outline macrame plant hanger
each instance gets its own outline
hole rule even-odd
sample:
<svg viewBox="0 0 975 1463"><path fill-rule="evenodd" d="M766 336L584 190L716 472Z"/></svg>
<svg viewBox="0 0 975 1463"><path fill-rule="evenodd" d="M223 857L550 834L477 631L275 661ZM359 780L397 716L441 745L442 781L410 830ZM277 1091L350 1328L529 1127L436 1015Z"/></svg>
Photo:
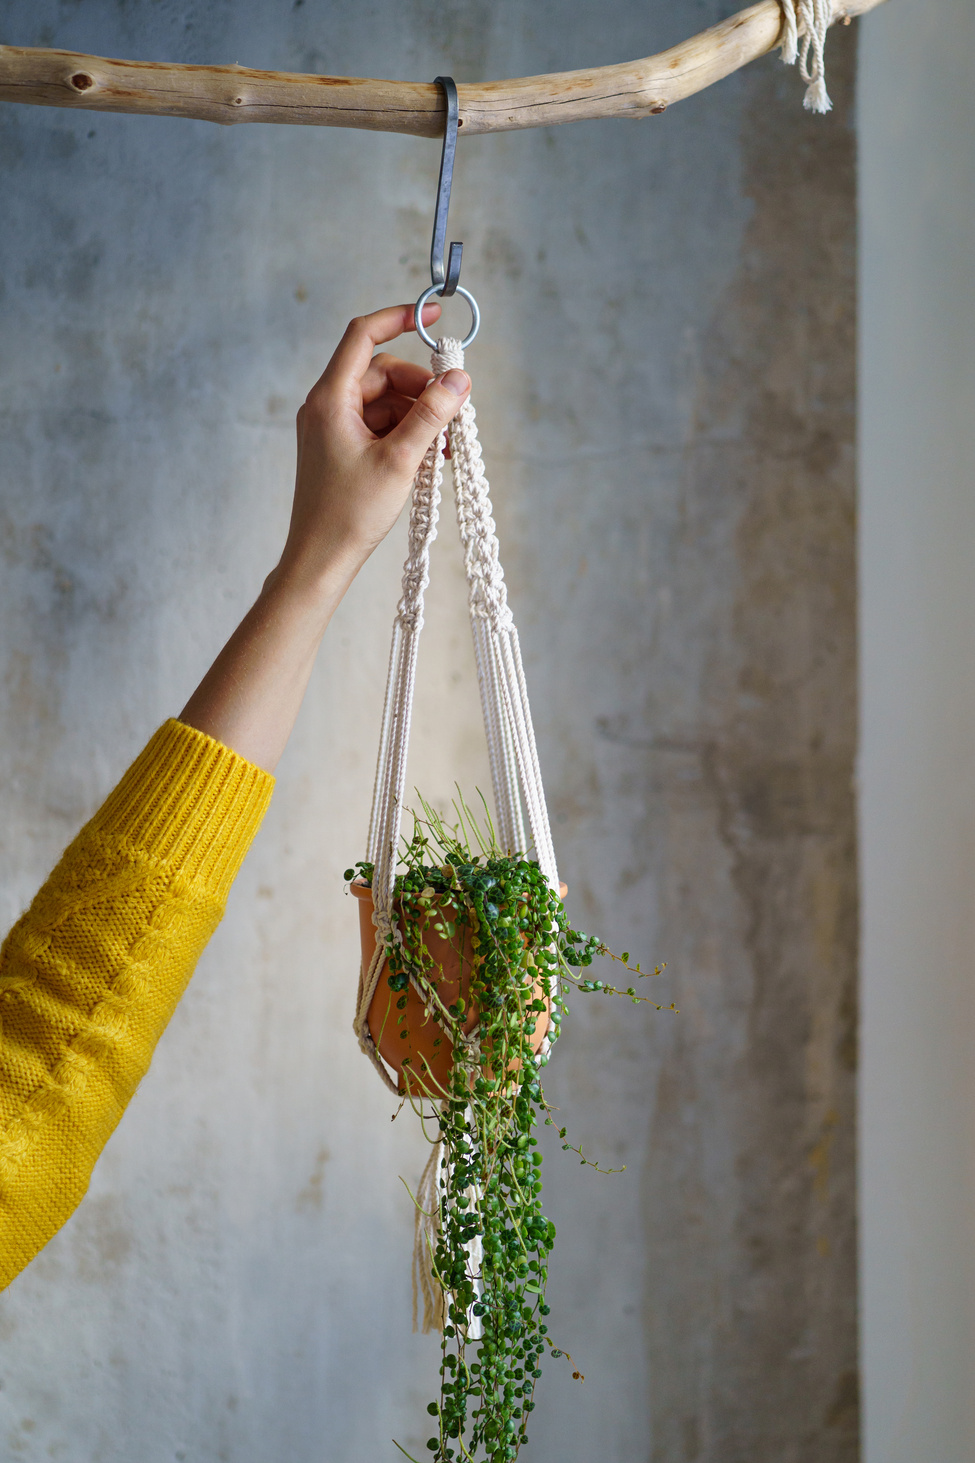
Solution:
<svg viewBox="0 0 975 1463"><path fill-rule="evenodd" d="M368 1013L383 973L388 942L401 940L394 905L396 868L406 787L407 760L419 643L432 544L437 533L446 441L450 449L456 508L468 589L468 605L492 783L498 840L507 853L534 854L545 878L557 893L560 887L516 626L509 606L473 407L469 399L427 452L414 481L401 594L394 621L366 855L373 866L372 892L375 943L370 960L361 964L354 1028L360 1045L391 1092L399 1094L399 1084L385 1064L369 1029ZM431 253L431 284L416 301L414 319L418 335L431 348L433 373L464 367L464 353L479 332L480 314L474 295L459 285L463 244L452 242L444 259L449 201L459 121L456 85L450 77L437 77L446 101L446 118ZM440 1140L434 1143L415 1196L413 1272L413 1329L422 1297L423 1332L445 1325L444 1298L434 1267L443 1179ZM823 72L823 46L834 0L779 0L784 13L783 60L798 63L807 88L805 107L823 112L830 108ZM434 296L446 298L458 293L469 303L473 321L466 339L431 339L422 322L423 307ZM456 1035L470 1050L457 1056L474 1064L478 1039L476 1030ZM471 1274L481 1275L481 1238L469 1241ZM467 1319L467 1337L480 1338L482 1322L472 1309Z"/></svg>
<svg viewBox="0 0 975 1463"><path fill-rule="evenodd" d="M361 967L355 1026L359 1043L393 1093L399 1088L383 1062L368 1027L367 1014L381 976L388 939L400 940L393 903L419 639L423 624L424 593L429 582L430 547L437 534L446 440L449 444L458 523L468 588L468 604L489 760L499 842L506 851L533 855L554 890L559 883L516 626L509 606L473 405L469 399L427 452L414 482L401 595L394 622L366 856L374 865L372 888L377 942L370 963ZM457 89L451 77L438 77L435 82L444 90L447 112L431 253L431 285L417 299L414 316L417 333L432 350L431 366L435 374L464 366L464 354L479 330L480 316L475 298L459 284L463 244L452 242L445 265L444 252L458 121ZM463 342L446 337L433 341L422 323L422 309L434 295L443 298L461 294L472 310L472 328Z"/></svg>

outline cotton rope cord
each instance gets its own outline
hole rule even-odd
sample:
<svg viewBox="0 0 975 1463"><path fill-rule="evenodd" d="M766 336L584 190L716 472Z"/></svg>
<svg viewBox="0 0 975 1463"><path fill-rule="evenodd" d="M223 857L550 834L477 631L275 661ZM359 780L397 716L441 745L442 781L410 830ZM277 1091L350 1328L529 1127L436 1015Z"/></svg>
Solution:
<svg viewBox="0 0 975 1463"><path fill-rule="evenodd" d="M436 1281L433 1270L433 1261L439 1236L439 1210L441 1190L442 1143L434 1142L418 1186L415 1198L413 1259L412 1266L412 1328L415 1333L418 1329L418 1302L422 1297L423 1309L423 1334L427 1334L431 1329L442 1330L445 1322L445 1300L442 1288Z"/></svg>
<svg viewBox="0 0 975 1463"><path fill-rule="evenodd" d="M366 856L374 865L372 887L376 944L370 963L361 969L354 1027L360 1045L392 1092L400 1090L381 1057L367 1025L368 1012L380 980L389 939L402 941L392 905L406 784L406 769L418 650L429 571L430 546L437 534L445 441L449 440L457 516L468 587L468 604L500 845L510 853L533 854L552 889L559 892L559 881L518 636L508 601L473 405L469 399L427 452L414 482L402 590L394 622ZM435 375L464 366L464 353L457 339L441 338L430 360ZM460 1060L477 1060L477 1033L467 1039ZM437 998L424 992L430 1012Z"/></svg>
<svg viewBox="0 0 975 1463"><path fill-rule="evenodd" d="M826 35L833 18L833 0L781 0L783 15L783 30L780 44L783 62L790 65L798 62L800 74L807 87L803 104L806 109L819 113L829 112L833 107L826 88L824 52Z"/></svg>
<svg viewBox="0 0 975 1463"><path fill-rule="evenodd" d="M433 1145L418 1186L415 1198L413 1259L412 1264L412 1329L427 1334L434 1329L442 1331L446 1318L445 1296L435 1272L434 1261L440 1234L440 1200L447 1188L443 1159L443 1144L437 1140ZM464 1245L468 1258L468 1273L475 1291L465 1322L466 1340L480 1339L483 1334L483 1321L472 1310L483 1294L483 1241L479 1233ZM465 1191L473 1206L481 1197L476 1186L472 1185ZM423 1306L422 1329L418 1324L419 1301Z"/></svg>
<svg viewBox="0 0 975 1463"><path fill-rule="evenodd" d="M429 582L429 552L437 531L444 459L442 437L429 448L415 477L408 530L408 552L403 575L402 590L394 622L366 856L373 864L373 920L377 934L375 951L368 968L361 971L355 1025L361 1048L369 1055L388 1086L398 1092L398 1085L390 1076L369 1033L366 1016L380 978L389 937L398 942L402 938L393 913L396 854L399 841L419 636L423 623L424 592Z"/></svg>

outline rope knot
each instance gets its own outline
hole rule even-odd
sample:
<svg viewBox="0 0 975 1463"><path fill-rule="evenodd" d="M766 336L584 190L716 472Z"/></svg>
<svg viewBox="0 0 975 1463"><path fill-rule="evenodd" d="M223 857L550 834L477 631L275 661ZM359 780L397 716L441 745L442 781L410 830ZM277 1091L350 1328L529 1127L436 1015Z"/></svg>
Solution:
<svg viewBox="0 0 975 1463"><path fill-rule="evenodd" d="M435 375L440 375L451 369L464 370L464 353L459 340L448 337L443 337L438 340L437 348L431 356L431 367Z"/></svg>
<svg viewBox="0 0 975 1463"><path fill-rule="evenodd" d="M821 113L830 112L832 105L826 89L824 51L827 32L834 18L834 0L780 0L783 14L783 22L780 38L783 61L787 64L798 64L801 77L807 86L803 104L806 109Z"/></svg>

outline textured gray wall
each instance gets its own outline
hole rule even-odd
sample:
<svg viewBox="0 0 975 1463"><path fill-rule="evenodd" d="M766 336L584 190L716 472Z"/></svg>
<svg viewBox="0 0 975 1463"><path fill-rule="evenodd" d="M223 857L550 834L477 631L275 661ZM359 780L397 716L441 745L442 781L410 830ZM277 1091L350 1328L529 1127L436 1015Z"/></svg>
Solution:
<svg viewBox="0 0 975 1463"><path fill-rule="evenodd" d="M668 969L658 988L680 1016L578 1000L549 1088L586 1149L628 1171L605 1178L554 1156L546 1168L547 1206L561 1229L551 1294L558 1337L588 1376L583 1388L550 1363L530 1447L537 1463L844 1463L857 1457L853 1171L855 876L851 775L854 734L852 34L830 38L832 117L804 115L798 81L771 58L653 122L596 124L467 141L461 149L452 226L486 319L470 361L514 605L521 627L561 864L577 921ZM287 519L294 410L349 314L417 293L424 277L437 149L416 139L6 109L0 114L2 379L2 906L9 921L154 726L179 705L259 585ZM0 1453L81 1463L319 1463L395 1456L389 1437L420 1448L437 1347L409 1334L410 1208L397 1175L413 1179L424 1155L408 1113L398 1118L349 1033L357 933L339 874L362 850L401 535L376 554L336 617L266 825L211 948L77 1216L0 1301ZM709 0L592 6L572 3L164 4L3 4L1 38L122 55L412 77L509 75L618 60L671 44L735 8ZM447 517L436 553L412 777L434 799L486 780L454 539Z"/></svg>

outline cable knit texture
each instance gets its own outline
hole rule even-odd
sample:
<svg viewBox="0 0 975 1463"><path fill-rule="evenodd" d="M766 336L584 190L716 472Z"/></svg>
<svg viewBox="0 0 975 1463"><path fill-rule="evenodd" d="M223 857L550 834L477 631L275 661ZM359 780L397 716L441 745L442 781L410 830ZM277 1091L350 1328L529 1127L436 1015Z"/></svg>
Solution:
<svg viewBox="0 0 975 1463"><path fill-rule="evenodd" d="M202 733L171 719L155 735L99 811L76 838L0 950L0 1287L6 1286L63 1224L86 1193L93 1166L149 1065L155 1046L223 912L228 892L267 807L275 779Z"/></svg>

